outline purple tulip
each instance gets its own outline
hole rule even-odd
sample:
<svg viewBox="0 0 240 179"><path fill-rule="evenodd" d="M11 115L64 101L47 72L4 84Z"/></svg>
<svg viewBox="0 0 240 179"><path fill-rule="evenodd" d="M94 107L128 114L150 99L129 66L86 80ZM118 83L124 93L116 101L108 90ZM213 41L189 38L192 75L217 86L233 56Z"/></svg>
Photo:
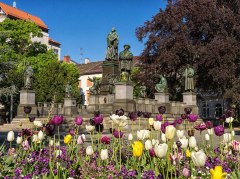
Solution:
<svg viewBox="0 0 240 179"><path fill-rule="evenodd" d="M83 118L80 116L78 116L76 117L74 123L75 121L75 124L79 126L80 124L81 126L83 122Z"/></svg>
<svg viewBox="0 0 240 179"><path fill-rule="evenodd" d="M32 107L30 106L24 106L24 113L26 114L30 114L32 109Z"/></svg>
<svg viewBox="0 0 240 179"><path fill-rule="evenodd" d="M157 114L156 117L156 121L162 121L163 118L161 114Z"/></svg>
<svg viewBox="0 0 240 179"><path fill-rule="evenodd" d="M94 117L100 116L100 111L94 111Z"/></svg>
<svg viewBox="0 0 240 179"><path fill-rule="evenodd" d="M141 117L143 113L141 112L143 111L137 111L137 116L140 117Z"/></svg>
<svg viewBox="0 0 240 179"><path fill-rule="evenodd" d="M158 110L160 114L164 114L166 111L166 107L165 106L162 106L158 107Z"/></svg>
<svg viewBox="0 0 240 179"><path fill-rule="evenodd" d="M35 118L36 117L33 116L29 117L29 121L32 122L36 121L35 120Z"/></svg>
<svg viewBox="0 0 240 179"><path fill-rule="evenodd" d="M89 121L90 125L95 126L95 123L93 118L89 118L91 119Z"/></svg>
<svg viewBox="0 0 240 179"><path fill-rule="evenodd" d="M97 116L96 115L93 119L95 125L100 124L102 124L103 120L103 116L101 115Z"/></svg>
<svg viewBox="0 0 240 179"><path fill-rule="evenodd" d="M103 136L101 139L101 143L106 144L110 144L110 138L107 136Z"/></svg>
<svg viewBox="0 0 240 179"><path fill-rule="evenodd" d="M75 135L75 130L74 129L70 129L69 132L70 135L73 136Z"/></svg>
<svg viewBox="0 0 240 179"><path fill-rule="evenodd" d="M55 115L50 122L50 124L58 125L62 124L62 123L64 119L65 118L61 115Z"/></svg>
<svg viewBox="0 0 240 179"><path fill-rule="evenodd" d="M189 114L188 117L188 121L191 122L196 122L198 118L198 115L193 114Z"/></svg>
<svg viewBox="0 0 240 179"><path fill-rule="evenodd" d="M225 112L226 116L226 118L230 117L234 117L235 115L235 110L231 108L229 110L228 108Z"/></svg>
<svg viewBox="0 0 240 179"><path fill-rule="evenodd" d="M131 119L129 120L136 121L138 116L137 115L135 112L130 112L128 115L128 117Z"/></svg>
<svg viewBox="0 0 240 179"><path fill-rule="evenodd" d="M181 118L184 120L185 118L186 120L188 116L186 115L188 114L181 114Z"/></svg>
<svg viewBox="0 0 240 179"><path fill-rule="evenodd" d="M24 137L25 136L30 137L32 134L30 129L22 129L22 133L21 131L18 135Z"/></svg>
<svg viewBox="0 0 240 179"><path fill-rule="evenodd" d="M205 123L203 123L205 122L201 123L194 127L195 129L200 131L200 132L206 129L207 127Z"/></svg>
<svg viewBox="0 0 240 179"><path fill-rule="evenodd" d="M122 138L123 136L123 132L119 131L115 129L114 128L113 134L115 138Z"/></svg>
<svg viewBox="0 0 240 179"><path fill-rule="evenodd" d="M143 115L144 118L150 118L151 117L151 113L149 112L144 112Z"/></svg>
<svg viewBox="0 0 240 179"><path fill-rule="evenodd" d="M213 123L210 121L206 121L205 124L206 124L206 128L209 129L213 128Z"/></svg>
<svg viewBox="0 0 240 179"><path fill-rule="evenodd" d="M166 127L171 124L167 121L165 121L161 126L161 130L164 134L165 133Z"/></svg>
<svg viewBox="0 0 240 179"><path fill-rule="evenodd" d="M215 135L220 136L222 136L224 133L224 127L221 125L219 125L214 128Z"/></svg>
<svg viewBox="0 0 240 179"><path fill-rule="evenodd" d="M123 116L124 115L124 111L121 107L121 109L116 110L115 114L119 116Z"/></svg>
<svg viewBox="0 0 240 179"><path fill-rule="evenodd" d="M183 144L179 141L177 141L176 144L179 149L182 145Z"/></svg>
<svg viewBox="0 0 240 179"><path fill-rule="evenodd" d="M47 124L45 127L45 132L47 136L53 136L55 131L55 125L53 124Z"/></svg>
<svg viewBox="0 0 240 179"><path fill-rule="evenodd" d="M188 107L186 108L184 108L185 115L186 114L190 114L192 112L192 108Z"/></svg>
<svg viewBox="0 0 240 179"><path fill-rule="evenodd" d="M155 157L155 153L153 148L149 150L149 153L151 157Z"/></svg>
<svg viewBox="0 0 240 179"><path fill-rule="evenodd" d="M182 124L183 120L184 119L178 118L176 119L175 120L177 124Z"/></svg>

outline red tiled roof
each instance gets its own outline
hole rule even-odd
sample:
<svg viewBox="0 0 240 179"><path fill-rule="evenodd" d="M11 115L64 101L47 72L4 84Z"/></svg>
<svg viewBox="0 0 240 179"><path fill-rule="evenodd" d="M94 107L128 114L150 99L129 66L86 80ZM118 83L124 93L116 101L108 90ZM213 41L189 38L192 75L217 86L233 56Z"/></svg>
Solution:
<svg viewBox="0 0 240 179"><path fill-rule="evenodd" d="M99 61L97 62L92 62L85 64L79 64L78 66L80 73L80 75L98 74L102 74L103 73L102 69L102 65L103 61ZM133 66L136 66L139 62L139 58L138 56L134 56L133 59Z"/></svg>
<svg viewBox="0 0 240 179"><path fill-rule="evenodd" d="M62 45L58 42L53 40L54 39L49 38L49 42L52 43L59 45Z"/></svg>
<svg viewBox="0 0 240 179"><path fill-rule="evenodd" d="M8 5L1 2L0 3L0 8L2 8L2 9L6 14L6 15L15 17L19 19L26 20L30 20L32 21L39 26L45 29L49 29L48 28L40 18L36 16L34 16L23 11Z"/></svg>

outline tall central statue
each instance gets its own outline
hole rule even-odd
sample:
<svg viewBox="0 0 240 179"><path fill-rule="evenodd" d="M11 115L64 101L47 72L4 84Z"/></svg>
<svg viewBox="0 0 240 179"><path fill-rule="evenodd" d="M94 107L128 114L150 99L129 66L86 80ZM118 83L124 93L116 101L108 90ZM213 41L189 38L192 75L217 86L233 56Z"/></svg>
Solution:
<svg viewBox="0 0 240 179"><path fill-rule="evenodd" d="M105 59L109 61L112 60L117 60L118 58L118 49L119 37L117 33L115 28L112 28L112 31L108 34L107 39L107 46L106 57Z"/></svg>

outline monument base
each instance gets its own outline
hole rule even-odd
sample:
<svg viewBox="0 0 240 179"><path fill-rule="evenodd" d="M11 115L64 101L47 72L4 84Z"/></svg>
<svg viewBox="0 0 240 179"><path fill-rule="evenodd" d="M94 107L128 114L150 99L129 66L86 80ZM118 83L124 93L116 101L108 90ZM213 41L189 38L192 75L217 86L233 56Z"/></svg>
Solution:
<svg viewBox="0 0 240 179"><path fill-rule="evenodd" d="M160 93L155 93L155 101L156 99L158 103L169 103L169 93L165 93L164 92Z"/></svg>
<svg viewBox="0 0 240 179"><path fill-rule="evenodd" d="M199 111L197 105L197 100L196 93L192 92L187 92L183 93L183 103L187 104L183 107L188 107L192 108L192 113L197 114L198 114Z"/></svg>
<svg viewBox="0 0 240 179"><path fill-rule="evenodd" d="M74 98L64 98L64 115L69 116L75 115L78 114L78 110L76 104L76 99Z"/></svg>

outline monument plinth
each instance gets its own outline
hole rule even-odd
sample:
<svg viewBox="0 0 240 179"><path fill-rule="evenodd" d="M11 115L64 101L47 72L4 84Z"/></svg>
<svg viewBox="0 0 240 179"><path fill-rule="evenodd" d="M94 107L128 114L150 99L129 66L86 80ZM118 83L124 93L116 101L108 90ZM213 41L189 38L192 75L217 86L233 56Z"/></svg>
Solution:
<svg viewBox="0 0 240 179"><path fill-rule="evenodd" d="M186 107L190 107L192 108L192 112L195 114L198 114L197 100L196 93L192 92L186 92L182 93L183 97L183 101L186 105Z"/></svg>
<svg viewBox="0 0 240 179"><path fill-rule="evenodd" d="M161 92L159 93L155 93L155 101L156 99L158 103L169 103L169 93Z"/></svg>
<svg viewBox="0 0 240 179"><path fill-rule="evenodd" d="M37 105L35 103L35 91L33 90L24 89L20 91L20 103L18 107L17 114L18 117L25 117L24 108L24 106L31 106L32 108L31 113L29 114L33 115L37 115Z"/></svg>
<svg viewBox="0 0 240 179"><path fill-rule="evenodd" d="M64 98L64 115L69 116L73 115L78 114L78 112L76 102L76 98Z"/></svg>
<svg viewBox="0 0 240 179"><path fill-rule="evenodd" d="M128 82L117 82L119 83L115 83L115 93L114 110L116 110L121 108L128 112L136 111L136 105L134 100L133 99L133 86Z"/></svg>

